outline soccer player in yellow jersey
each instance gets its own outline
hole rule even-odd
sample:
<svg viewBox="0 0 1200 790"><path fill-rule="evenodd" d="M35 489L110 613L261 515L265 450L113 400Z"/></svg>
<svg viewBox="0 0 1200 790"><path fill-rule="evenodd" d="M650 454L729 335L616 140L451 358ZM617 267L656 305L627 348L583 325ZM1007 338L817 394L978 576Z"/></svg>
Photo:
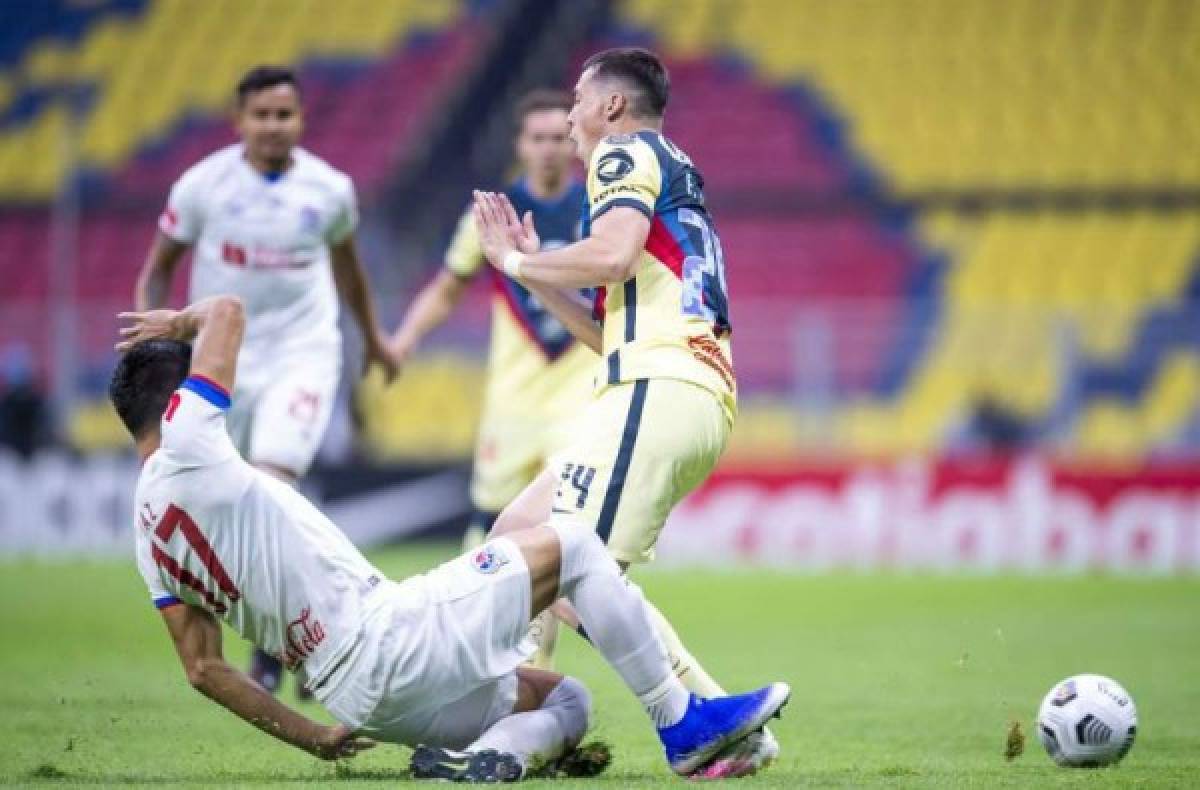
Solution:
<svg viewBox="0 0 1200 790"><path fill-rule="evenodd" d="M505 196L477 191L474 215L489 262L529 288L579 339L600 353L594 396L587 405L569 447L503 512L494 529L498 533L533 524L583 522L597 531L621 565L652 560L658 535L672 507L708 476L725 448L736 412L736 390L729 340L731 328L721 245L705 203L702 176L688 157L660 133L670 85L665 69L654 54L637 48L601 51L585 62L570 115L571 135L588 170L584 240L552 251L540 246L531 216L521 217ZM706 778L746 775L777 757L779 744L766 731L727 751L699 772ZM654 610L654 619L684 682L700 696L719 696L721 689L686 650L667 621ZM590 315L569 293L589 286L599 289Z"/></svg>
<svg viewBox="0 0 1200 790"><path fill-rule="evenodd" d="M447 251L444 268L416 297L391 341L394 356L406 361L428 333L447 320L480 270L489 276L494 294L487 379L470 491L475 512L463 542L468 548L481 543L500 511L545 468L550 456L566 444L565 424L591 390L596 354L581 343L519 283L487 265L469 210L460 222ZM586 197L584 186L570 173L574 150L567 123L572 98L562 91L536 90L517 103L515 152L522 173L504 192L520 212L530 211L544 250L578 241ZM534 665L549 669L558 620L546 616L534 625L544 631Z"/></svg>

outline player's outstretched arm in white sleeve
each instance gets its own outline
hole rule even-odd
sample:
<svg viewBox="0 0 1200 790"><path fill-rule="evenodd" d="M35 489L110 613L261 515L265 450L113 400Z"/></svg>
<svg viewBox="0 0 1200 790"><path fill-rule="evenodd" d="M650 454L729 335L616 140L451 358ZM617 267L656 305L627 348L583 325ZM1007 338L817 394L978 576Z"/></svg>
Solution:
<svg viewBox="0 0 1200 790"><path fill-rule="evenodd" d="M288 707L267 692L244 673L228 663L223 656L221 627L210 612L179 602L160 611L191 685L198 691L263 731L287 743L325 760L353 757L359 752L374 746L374 742L358 737L345 725L326 726L313 721Z"/></svg>

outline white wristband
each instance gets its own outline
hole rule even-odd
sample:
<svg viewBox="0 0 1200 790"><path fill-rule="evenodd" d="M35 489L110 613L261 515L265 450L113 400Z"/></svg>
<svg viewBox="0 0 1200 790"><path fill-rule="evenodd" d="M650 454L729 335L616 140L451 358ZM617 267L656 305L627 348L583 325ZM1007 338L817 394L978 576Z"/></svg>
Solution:
<svg viewBox="0 0 1200 790"><path fill-rule="evenodd" d="M510 277L515 279L520 277L522 265L525 259L525 255L517 250L512 250L504 256L502 263L502 268L505 274Z"/></svg>

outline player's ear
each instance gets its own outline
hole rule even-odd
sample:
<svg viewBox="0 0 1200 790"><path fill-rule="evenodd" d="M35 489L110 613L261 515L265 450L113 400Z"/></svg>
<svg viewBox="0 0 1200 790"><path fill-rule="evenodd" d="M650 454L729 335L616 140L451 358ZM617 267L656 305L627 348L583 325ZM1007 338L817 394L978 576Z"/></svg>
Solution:
<svg viewBox="0 0 1200 790"><path fill-rule="evenodd" d="M606 120L609 122L614 122L620 118L625 112L627 108L627 100L624 94L619 92L612 92L609 96L606 108Z"/></svg>
<svg viewBox="0 0 1200 790"><path fill-rule="evenodd" d="M242 122L244 105L236 99L229 108L228 116L233 129L237 132L240 137L243 133L243 126Z"/></svg>

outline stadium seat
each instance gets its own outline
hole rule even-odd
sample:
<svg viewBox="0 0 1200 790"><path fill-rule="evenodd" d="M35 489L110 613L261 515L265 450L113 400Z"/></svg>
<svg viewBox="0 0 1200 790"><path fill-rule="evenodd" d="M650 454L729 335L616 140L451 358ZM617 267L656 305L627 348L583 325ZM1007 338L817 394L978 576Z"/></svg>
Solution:
<svg viewBox="0 0 1200 790"><path fill-rule="evenodd" d="M462 65L465 49L455 40L423 52L417 68L406 60L388 60L388 54L416 33L462 28L463 6L458 3L425 3L408 0L345 0L330 14L314 0L265 0L253 3L225 0L194 3L187 0L160 0L151 4L123 3L94 18L72 38L47 33L30 41L20 54L23 58L0 72L10 85L16 76L21 88L7 88L8 92L48 96L32 114L0 126L0 198L43 199L54 193L63 175L64 158L59 154L67 135L69 108L78 104L81 117L76 134L83 166L108 173L128 163L143 148L167 138L192 118L222 116L229 102L231 84L249 67L264 62L293 63L334 62L358 67L360 72L379 62L383 67L358 86L359 99L346 105L361 118L364 105L374 108L372 146L394 151L396 136L446 76ZM393 96L397 79L408 93L418 88L418 96L408 102L378 101L382 94ZM381 158L373 152L358 163L359 174L374 172ZM25 159L21 169L9 164L32 152L45 154ZM76 97L83 92L90 96L85 107Z"/></svg>
<svg viewBox="0 0 1200 790"><path fill-rule="evenodd" d="M830 3L819 0L764 0L732 6L720 0L622 0L614 34L651 42L670 57L676 89L668 129L711 175L714 196L736 184L740 195L789 189L853 195L864 171L891 194L1194 189L1200 185L1200 110L1191 98L1200 94L1200 15L1193 4L1171 0L1068 0L1048 6L1028 0L997 5L986 0ZM992 211L971 218L951 212L926 212L912 231L884 232L886 219L863 217L855 223L784 212L719 220L737 304L751 305L735 336L735 355L744 388L796 389L805 410L832 409L827 426L804 440L869 454L933 451L954 440L982 402L1000 404L1046 441L1078 441L1081 448L1144 457L1190 419L1188 378L1198 360L1196 349L1170 338L1200 320L1193 283L1199 281L1200 219L1195 211L1097 210L1082 211ZM743 108L757 130L780 155L778 168L757 168L753 153L721 157ZM825 164L809 171L789 161L810 139ZM774 116L762 98L796 97ZM923 250L932 250L949 265L933 267ZM792 338L780 355L779 328ZM889 249L879 238L900 239Z"/></svg>
<svg viewBox="0 0 1200 790"><path fill-rule="evenodd" d="M1194 43L1200 39L1200 10L1185 0L1066 0L1048 5L1031 0L997 4L988 0L931 0L831 3L821 0L758 0L732 8L721 0L627 0L621 5L624 24L649 30L667 50L681 57L718 52L744 60L772 83L813 82L849 122L851 139L901 192L933 188L1016 188L1034 186L1150 187L1200 185L1200 68Z"/></svg>

